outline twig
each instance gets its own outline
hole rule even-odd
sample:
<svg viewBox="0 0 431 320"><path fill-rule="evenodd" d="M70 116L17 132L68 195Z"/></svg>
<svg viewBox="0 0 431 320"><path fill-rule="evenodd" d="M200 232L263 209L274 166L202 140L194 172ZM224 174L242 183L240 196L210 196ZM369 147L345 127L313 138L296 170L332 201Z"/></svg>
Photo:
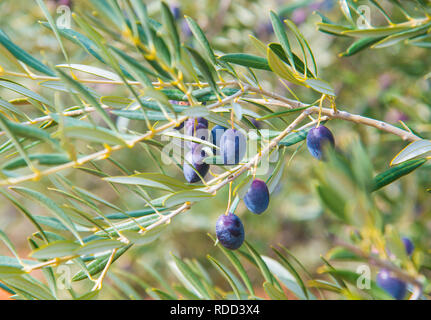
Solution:
<svg viewBox="0 0 431 320"><path fill-rule="evenodd" d="M73 255L71 256L67 256L59 258L55 258L38 264L32 265L28 265L24 266L23 270L28 273L29 273L35 270L43 268L48 266L57 265L63 262L65 262L75 258L80 257L77 255Z"/></svg>
<svg viewBox="0 0 431 320"><path fill-rule="evenodd" d="M385 132L393 134L399 136L403 140L414 141L421 140L421 138L410 132L399 128L385 122L349 113L345 111L338 111L334 112L332 109L326 108L322 108L322 114L326 115L331 119L337 119L344 120L373 127ZM310 113L318 113L318 107L312 107L308 109Z"/></svg>
<svg viewBox="0 0 431 320"><path fill-rule="evenodd" d="M27 78L34 80L51 81L59 81L62 79L58 77L46 76L31 74L21 73L9 71L2 71L0 74L2 76L7 76ZM84 83L103 84L122 85L126 84L122 81L112 80L103 80L91 78L77 78L77 81ZM156 87L170 87L173 85L168 82L162 82L158 81L156 82L152 82L152 85ZM222 86L234 85L237 84L237 81L234 80L230 81L220 81L215 84ZM204 82L200 83L192 82L187 84L194 87L207 87L210 85ZM132 81L128 80L127 83L129 85L143 85L138 81Z"/></svg>
<svg viewBox="0 0 431 320"><path fill-rule="evenodd" d="M185 202L182 206L177 209L173 211L168 215L163 216L162 218L149 226L144 229L146 230L140 230L139 233L143 233L152 229L153 229L158 226L165 223L169 223L172 218L181 213L191 208L191 203L189 202Z"/></svg>
<svg viewBox="0 0 431 320"><path fill-rule="evenodd" d="M102 287L103 281L108 271L108 270L114 259L115 253L116 253L118 249L113 249L108 261L103 270L101 274L97 280L94 286L91 291L93 291L100 290Z"/></svg>

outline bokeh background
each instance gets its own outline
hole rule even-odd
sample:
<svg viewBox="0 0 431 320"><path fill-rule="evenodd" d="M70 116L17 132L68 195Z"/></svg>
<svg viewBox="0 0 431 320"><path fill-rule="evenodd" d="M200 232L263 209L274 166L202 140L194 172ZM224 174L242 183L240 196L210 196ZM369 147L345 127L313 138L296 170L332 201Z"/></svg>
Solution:
<svg viewBox="0 0 431 320"><path fill-rule="evenodd" d="M336 37L318 31L315 24L322 19L314 13L317 9L335 22L344 19L337 1L215 0L166 1L180 11L178 23L183 27L183 38L186 42L188 31L182 18L184 14L195 18L218 53L239 52L257 53L248 35L252 34L266 43L275 40L269 20L269 10L274 10L284 17L293 20L307 39L315 55L321 78L332 84L338 94L336 102L339 108L395 124L400 120L427 138L431 138L431 81L427 75L430 71L431 57L429 49L419 48L402 44L379 50L368 49L352 57L338 57L351 44L351 39ZM333 246L328 233L341 234L345 231L325 210L315 192L316 176L321 167L318 162L311 158L304 143L290 160L296 148L287 151L287 164L278 188L272 195L268 210L260 216L248 212L242 201L236 211L244 223L247 239L263 254L271 256L270 246L280 243L289 248L313 275L322 263L320 259ZM147 283L160 286L148 269L156 270L168 283L177 281L169 268L170 252L182 258L195 259L205 267L210 267L205 255L221 256L206 233L213 234L216 218L226 210L228 189L224 187L215 199L201 202L193 206L191 210L175 218L159 239L150 245L134 248L114 264L100 298L126 299L136 297L124 284L123 279L141 298L149 296L126 278L129 273ZM431 195L425 191L431 187L430 165L425 165L417 171L385 188L379 195L385 201L377 202L385 216L396 221L399 232L410 237L416 245L426 250L430 247L431 217ZM63 59L57 43L51 32L41 26L37 21L46 19L35 2L26 0L1 0L0 5L0 26L19 46L50 64L62 63ZM330 125L340 149L349 149L361 140L377 174L387 169L390 161L407 143L373 129L333 120ZM124 188L121 200L110 186L79 170L69 170L63 174L79 187L89 190L110 202L123 206L130 210L142 208L143 202ZM0 224L24 258L30 251L26 237L34 231L33 227L5 198L0 199ZM158 170L157 164L141 146L131 150L117 152L114 157L130 169L142 172L153 172ZM257 76L264 87L291 98L286 89L273 74L256 71ZM77 63L99 65L91 57L74 45L65 42L71 60ZM312 102L319 97L309 90L291 87L303 102ZM115 86L99 85L95 89L107 95L121 95L124 89ZM256 290L265 296L261 288L262 280L252 266L248 266ZM227 290L227 285L213 268L206 268L217 285ZM159 5L157 1L147 1L150 16L159 17ZM29 87L49 96L52 92L37 86L37 82L20 79ZM100 162L100 168L115 176L121 174L113 165ZM371 17L373 25L385 24L383 17L372 8ZM86 0L74 0L73 6L82 10L92 10ZM43 209L36 204L25 202L33 214L44 215ZM182 179L182 173L174 166L164 168L168 174ZM55 18L57 4L53 1L46 1ZM0 89L2 99L14 99L13 94ZM11 255L6 247L0 243L0 255ZM52 181L44 180L39 186L48 187ZM112 208L102 207L103 212L111 212ZM7 298L7 294L0 290L0 297ZM36 187L36 183L27 183L32 187ZM155 197L158 191L150 191Z"/></svg>

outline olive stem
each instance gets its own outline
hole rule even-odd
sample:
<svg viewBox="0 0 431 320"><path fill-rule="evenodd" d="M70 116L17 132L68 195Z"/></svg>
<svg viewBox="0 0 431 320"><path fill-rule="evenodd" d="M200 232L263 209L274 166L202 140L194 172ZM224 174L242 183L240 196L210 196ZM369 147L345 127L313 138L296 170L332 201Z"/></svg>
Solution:
<svg viewBox="0 0 431 320"><path fill-rule="evenodd" d="M0 75L32 79L32 80L55 81L59 81L62 79L58 77L45 76L33 74L29 74L10 71L5 70L3 71L0 70ZM122 85L126 84L122 81L114 80L104 80L89 78L77 78L77 82L78 81L82 83L103 84ZM155 82L152 82L152 85L158 87L172 87L172 84L169 82L164 82L159 81ZM230 81L220 81L216 82L217 85L222 86L236 85L238 81L232 80ZM204 82L200 83L192 82L194 83L186 83L189 85L195 87L209 87L209 84ZM138 85L142 86L142 83L138 81L132 81L128 80L127 83L129 85Z"/></svg>
<svg viewBox="0 0 431 320"><path fill-rule="evenodd" d="M105 278L109 268L112 263L114 259L115 253L116 253L118 249L113 249L108 261L103 270L101 275L100 275L91 291L94 291L102 289L102 286L104 278Z"/></svg>
<svg viewBox="0 0 431 320"><path fill-rule="evenodd" d="M225 215L229 215L228 214L230 210L231 202L232 190L232 186L233 182L232 180L229 184L229 192L228 201L227 208L225 214Z"/></svg>
<svg viewBox="0 0 431 320"><path fill-rule="evenodd" d="M318 121L316 127L317 129L320 125L322 112L322 108L323 102L326 96L327 95L323 94L320 99L319 102L319 106Z"/></svg>

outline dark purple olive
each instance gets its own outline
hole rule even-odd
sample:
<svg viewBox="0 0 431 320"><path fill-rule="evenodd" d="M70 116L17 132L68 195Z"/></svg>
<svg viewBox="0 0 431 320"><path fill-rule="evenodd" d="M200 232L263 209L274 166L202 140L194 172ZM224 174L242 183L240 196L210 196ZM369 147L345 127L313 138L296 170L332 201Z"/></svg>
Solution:
<svg viewBox="0 0 431 320"><path fill-rule="evenodd" d="M203 140L208 140L208 131L203 129L208 129L208 122L205 118L201 117L196 117L198 118L189 118L185 123L185 134L187 135L194 136L198 137ZM191 148L191 146L197 144L192 142L188 142L188 144ZM193 134L195 133L195 128L197 132L197 135Z"/></svg>
<svg viewBox="0 0 431 320"><path fill-rule="evenodd" d="M405 247L407 255L409 255L410 256L413 252L415 247L414 246L414 245L410 239L406 237L404 237L403 236L402 241Z"/></svg>
<svg viewBox="0 0 431 320"><path fill-rule="evenodd" d="M328 146L333 147L335 146L335 141L333 136L330 130L326 127L322 125L316 128L313 128L308 132L307 137L307 146L310 153L316 158L320 160L324 159L324 154L325 150Z"/></svg>
<svg viewBox="0 0 431 320"><path fill-rule="evenodd" d="M402 300L406 295L407 291L407 287L406 283L399 279L391 275L390 271L383 269L378 273L376 281L378 286L380 287L393 297L398 300Z"/></svg>
<svg viewBox="0 0 431 320"><path fill-rule="evenodd" d="M227 214L229 215L221 215L218 219L216 223L216 235L219 242L226 248L232 250L238 249L243 243L245 234L243 225L239 217L232 213Z"/></svg>
<svg viewBox="0 0 431 320"><path fill-rule="evenodd" d="M211 131L211 141L213 145L220 147L220 141L222 136L227 129L227 128L224 127L219 125L217 125L213 127ZM215 148L213 148L213 154L216 155L220 154L220 152Z"/></svg>
<svg viewBox="0 0 431 320"><path fill-rule="evenodd" d="M198 117L196 118L189 118L186 123L187 126L191 126L192 127L196 125L196 123L197 121L197 124L201 124L207 128L208 128L208 120L202 117Z"/></svg>
<svg viewBox="0 0 431 320"><path fill-rule="evenodd" d="M223 163L227 165L238 164L242 160L245 155L246 151L246 139L244 135L239 131L235 129L228 129L222 136L220 142L220 152L223 159Z"/></svg>
<svg viewBox="0 0 431 320"><path fill-rule="evenodd" d="M181 130L184 126L184 122L186 121L184 121L182 122L173 128L176 130Z"/></svg>
<svg viewBox="0 0 431 320"><path fill-rule="evenodd" d="M254 179L249 189L244 197L244 202L248 209L252 212L256 214L260 214L266 210L269 204L269 191L267 186L265 182L259 179Z"/></svg>
<svg viewBox="0 0 431 320"><path fill-rule="evenodd" d="M179 6L174 4L175 5L171 5L170 8L173 16L175 20L179 20L181 17L181 10Z"/></svg>
<svg viewBox="0 0 431 320"><path fill-rule="evenodd" d="M186 20L184 18L181 22L180 26L182 33L186 39L192 37L193 34Z"/></svg>
<svg viewBox="0 0 431 320"><path fill-rule="evenodd" d="M252 118L251 121L253 125L254 125L256 129L261 129L262 125L262 122L259 121L254 118Z"/></svg>
<svg viewBox="0 0 431 320"><path fill-rule="evenodd" d="M209 165L203 161L207 156L201 145L196 145L186 154L185 161L183 167L183 171L185 179L190 183L194 183L201 180L200 175L203 179L209 170ZM198 171L199 175L195 172Z"/></svg>

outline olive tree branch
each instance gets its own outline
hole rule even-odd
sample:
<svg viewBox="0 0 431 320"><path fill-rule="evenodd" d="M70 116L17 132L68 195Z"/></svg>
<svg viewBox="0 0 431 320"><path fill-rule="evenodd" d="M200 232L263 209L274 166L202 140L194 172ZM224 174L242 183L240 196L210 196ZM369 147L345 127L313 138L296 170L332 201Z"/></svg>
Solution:
<svg viewBox="0 0 431 320"><path fill-rule="evenodd" d="M362 250L351 244L345 242L339 239L335 239L334 244L343 247L347 249L356 255L367 260L370 264L389 270L395 274L396 274L399 279L412 284L416 289L410 299L418 299L422 293L423 283L416 278L407 273L394 265L390 262L379 259L377 256L363 252Z"/></svg>
<svg viewBox="0 0 431 320"><path fill-rule="evenodd" d="M0 76L10 76L14 77L27 78L32 80L53 81L61 81L61 78L57 77L38 75L31 73L29 74L3 70L4 71L0 71ZM123 81L91 78L77 78L77 81L83 83L99 84L118 85L126 85ZM151 84L156 87L172 87L172 83L168 82L156 81ZM192 82L186 84L195 87L208 87L210 84L203 82ZM232 79L231 81L222 81L216 82L217 85L222 86L234 85L238 82ZM138 81L133 81L127 80L127 85L142 86L142 83Z"/></svg>
<svg viewBox="0 0 431 320"><path fill-rule="evenodd" d="M242 164L212 180L207 183L209 186L203 189L209 193L215 193L227 184L233 181L247 171L265 155L269 153L273 149L277 147L279 142L290 133L304 120L310 115L314 113L318 113L321 109L321 114L325 115L327 119L340 119L377 128L381 130L398 136L405 140L415 141L422 139L405 130L400 129L384 122L343 111L336 111L326 108L321 108L313 106L306 109L287 127L264 148L245 164ZM186 202L178 209L172 212L172 217L180 213L189 209L193 203ZM171 215L169 215L156 222L159 225L171 219ZM304 106L306 105L296 101L296 106ZM151 224L147 229L153 228ZM212 185L212 183L218 181L218 183Z"/></svg>
<svg viewBox="0 0 431 320"><path fill-rule="evenodd" d="M14 185L25 181L34 180L38 180L43 176L58 172L73 167L77 165L81 165L93 160L98 160L107 158L113 152L123 149L126 145L116 145L111 147L107 147L97 152L82 157L75 161L71 161L61 165L53 167L43 171L34 172L31 174L15 178L8 178L0 181L0 185ZM129 148L133 148L138 143L145 140L150 139L156 134L173 127L189 118L189 116L182 116L176 120L173 120L161 126L131 140L125 142ZM234 94L225 98L220 101L208 106L208 109L213 109L221 106L241 96L246 93L248 87L247 86Z"/></svg>
<svg viewBox="0 0 431 320"><path fill-rule="evenodd" d="M238 166L233 169L222 174L207 183L208 187L204 188L205 192L216 194L222 187L238 178L273 149L277 147L280 141L290 133L304 120L310 115L314 113L319 113L320 108L314 106L306 109L287 127L264 148L246 163ZM326 108L322 108L321 112L326 118L321 120L334 119L340 119L377 128L381 130L398 136L405 140L415 141L420 139L416 135L381 121L353 114L343 111L336 111ZM422 291L422 284L415 278L398 269L392 265L371 256L367 257L375 264L392 270L400 276L400 278L415 285L418 289L414 296L420 295ZM166 223L170 223L171 219L179 214L188 210L192 207L193 203L189 202L185 202L181 206L174 210L169 214L162 217L159 220L139 232L141 233L148 231ZM35 266L30 266L26 268L27 272L74 258L73 256L65 257L61 260L57 259L51 260ZM244 86L244 90L240 91L235 94L228 97L221 101L208 106L209 109L218 107L232 100L241 96L248 88ZM71 162L64 165L56 167L51 171L44 171L44 173L50 173L59 171L73 166L77 164L76 162ZM109 155L110 150L104 150L84 158L93 160L103 156ZM162 131L175 125L175 120L155 130L158 132ZM288 103L287 107L292 107L292 105L299 107L306 105L296 101ZM99 288L104 277L100 276L93 290ZM361 251L360 255L355 246L353 252L362 256L366 255ZM303 128L313 124L318 120L307 123ZM111 150L118 150L122 146L114 146ZM143 139L146 135L155 134L150 132L145 135L136 139ZM33 178L35 175L29 175L24 181ZM104 270L106 275L107 269L109 265L109 261ZM185 116L179 120L185 120L189 117ZM3 180L0 184L4 183Z"/></svg>

